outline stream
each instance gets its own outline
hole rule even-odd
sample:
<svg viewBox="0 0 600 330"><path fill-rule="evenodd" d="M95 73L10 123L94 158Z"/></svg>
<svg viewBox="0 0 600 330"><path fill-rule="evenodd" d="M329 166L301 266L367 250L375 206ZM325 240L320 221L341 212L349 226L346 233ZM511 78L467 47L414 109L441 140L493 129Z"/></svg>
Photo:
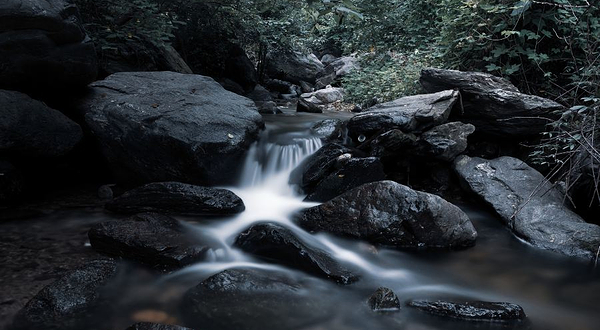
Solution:
<svg viewBox="0 0 600 330"><path fill-rule="evenodd" d="M321 147L322 141L310 133L310 126L324 115L287 112L281 115L265 116L267 127L260 140L249 151L239 185L227 187L243 199L247 210L233 217L202 219L178 216L203 241L209 240L216 248L211 253L209 261L196 264L166 275L158 275L132 264L127 266L127 273L120 277L119 293L114 295L120 314L110 328L123 329L134 321L148 319L178 323L178 303L186 290L215 273L232 268L257 268L278 270L313 284L309 293L337 308L328 320L309 329L528 329L551 330L556 329L591 330L600 328L600 274L593 265L534 248L512 235L492 212L482 205L459 205L469 216L479 234L475 247L459 251L435 252L406 252L372 246L366 243L322 234L310 234L294 224L292 217L295 212L318 204L302 202L304 196L288 183L293 169L304 159ZM296 236L309 244L326 250L340 262L360 275L361 279L352 285L342 286L255 258L231 247L236 236L253 224L266 221L276 222L292 230ZM521 305L528 317L528 322L513 324L460 321L432 316L404 306L411 299L479 300L512 302ZM382 314L370 311L365 301L379 286L389 287L398 295L403 306L399 312ZM101 221L111 218L109 214L90 209L60 211L61 223L70 223L81 217Z"/></svg>

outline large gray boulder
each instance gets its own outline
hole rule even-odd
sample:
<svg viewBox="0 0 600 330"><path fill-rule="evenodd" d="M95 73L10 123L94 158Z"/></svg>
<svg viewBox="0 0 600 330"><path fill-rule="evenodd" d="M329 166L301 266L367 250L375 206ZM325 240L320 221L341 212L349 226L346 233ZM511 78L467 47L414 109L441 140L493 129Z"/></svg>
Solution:
<svg viewBox="0 0 600 330"><path fill-rule="evenodd" d="M520 160L510 157L502 157L492 160L459 156L454 163L454 167L465 187L479 196L497 212L508 227L518 236L537 247L561 253L566 255L594 259L600 245L600 226L587 223L564 205L565 196L544 178L541 174Z"/></svg>
<svg viewBox="0 0 600 330"><path fill-rule="evenodd" d="M82 131L80 126L58 111L50 108L40 101L35 100L20 92L0 90L0 154L4 153L16 156L35 157L52 157L61 156L69 152L82 138Z"/></svg>
<svg viewBox="0 0 600 330"><path fill-rule="evenodd" d="M422 131L434 126L444 123L448 118L453 106L458 99L459 93L451 90L447 90L441 92L403 97L393 101L376 105L357 115L350 119L347 125L349 136L356 140L361 134L368 138L378 132L394 129L399 129L406 133Z"/></svg>
<svg viewBox="0 0 600 330"><path fill-rule="evenodd" d="M546 126L552 119L557 117L557 112L565 110L563 106L551 100L537 96L520 93L517 88L508 81L485 73L473 72L466 72L428 68L421 71L420 82L426 91L435 92L452 88L460 91L462 97L461 110L458 117L461 121L475 125L478 132L486 135L514 139L526 138L545 131Z"/></svg>
<svg viewBox="0 0 600 330"><path fill-rule="evenodd" d="M318 75L322 72L324 66L314 54L304 54L297 52L277 52L268 54L268 60L266 68L266 72L269 77L292 82L299 85L301 81L303 81L314 84Z"/></svg>
<svg viewBox="0 0 600 330"><path fill-rule="evenodd" d="M0 4L0 88L5 88L29 91L67 90L71 88L84 86L95 80L97 72L97 65L96 54L93 44L86 34L82 26L78 10L71 0L2 0Z"/></svg>
<svg viewBox="0 0 600 330"><path fill-rule="evenodd" d="M235 181L245 153L251 143L255 141L264 123L253 102L249 99L227 91L209 77L168 72L137 72L133 73L117 73L91 85L91 91L82 102L80 106L85 115L85 121L102 150L107 161L120 181L138 183L166 181L175 181L206 185L221 185L231 183Z"/></svg>
<svg viewBox="0 0 600 330"><path fill-rule="evenodd" d="M424 156L433 158L439 160L450 162L467 149L467 137L475 131L475 127L470 124L466 124L459 122L451 122L437 126L421 135L419 141L419 148L418 153Z"/></svg>
<svg viewBox="0 0 600 330"><path fill-rule="evenodd" d="M326 232L342 236L352 237L378 244L408 249L455 248L466 247L474 245L477 233L467 215L457 207L435 195L417 191L392 181L381 181L361 185L323 204L302 211L298 218L299 226L313 232Z"/></svg>

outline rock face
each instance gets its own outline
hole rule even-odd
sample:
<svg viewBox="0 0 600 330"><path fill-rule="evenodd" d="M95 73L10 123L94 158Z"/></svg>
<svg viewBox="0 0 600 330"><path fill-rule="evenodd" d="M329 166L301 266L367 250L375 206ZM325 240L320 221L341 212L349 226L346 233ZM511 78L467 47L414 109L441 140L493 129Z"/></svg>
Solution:
<svg viewBox="0 0 600 330"><path fill-rule="evenodd" d="M367 158L353 158L347 159L343 158L339 162L338 169L321 180L307 197L305 200L310 201L325 202L351 189L366 183L384 180L386 176L383 165L378 158L372 157Z"/></svg>
<svg viewBox="0 0 600 330"><path fill-rule="evenodd" d="M125 220L115 220L103 222L93 226L88 233L92 247L100 253L135 260L153 267L167 269L176 269L204 259L210 248L201 244L190 234L186 232L185 228L175 219L155 213L142 213Z"/></svg>
<svg viewBox="0 0 600 330"><path fill-rule="evenodd" d="M595 257L600 241L600 226L586 223L580 217L563 205L564 198L563 194L544 179L543 175L519 160L511 157L502 157L492 160L461 156L454 161L454 167L465 187L479 196L487 203L492 206L506 224L517 235L537 247L569 255L591 259Z"/></svg>
<svg viewBox="0 0 600 330"><path fill-rule="evenodd" d="M358 276L339 264L329 253L321 249L309 245L296 237L292 231L280 225L272 223L263 223L254 225L239 235L236 239L234 245L248 253L294 268L296 268L317 276L329 279L341 284L349 284L358 280Z"/></svg>
<svg viewBox="0 0 600 330"><path fill-rule="evenodd" d="M82 138L82 130L77 124L58 111L48 107L42 102L32 99L25 94L13 91L0 90L0 153L9 153L16 156L35 157L52 157L61 156L69 152Z"/></svg>
<svg viewBox="0 0 600 330"><path fill-rule="evenodd" d="M74 87L83 87L96 79L97 69L96 53L93 44L83 29L77 8L71 1L63 0L3 0L0 6L0 88L5 88L29 91L44 91L60 89L67 90Z"/></svg>
<svg viewBox="0 0 600 330"><path fill-rule="evenodd" d="M234 182L244 154L251 143L255 141L263 124L262 118L251 100L227 91L210 78L197 75L189 75L170 72L138 72L134 73L119 73L109 76L106 80L93 83L91 92L83 101L81 107L85 114L85 120L117 178L124 182L141 183L167 181L177 181L205 185L220 185Z"/></svg>
<svg viewBox="0 0 600 330"><path fill-rule="evenodd" d="M302 293L302 285L281 273L256 270L232 269L213 275L190 290L185 294L181 307L186 324L202 329L246 329L250 330L275 329L298 329L327 318L328 314L327 308L318 299L314 299Z"/></svg>
<svg viewBox="0 0 600 330"><path fill-rule="evenodd" d="M352 237L368 241L372 243L408 249L429 248L460 248L474 245L477 234L467 215L458 208L437 196L413 190L405 186L392 181L380 181L366 184L351 190L323 204L301 211L298 221L300 226L310 231L316 232L323 231L338 235Z"/></svg>
<svg viewBox="0 0 600 330"><path fill-rule="evenodd" d="M361 135L368 137L380 131L395 129L399 129L406 133L418 131L422 131L426 129L443 123L447 120L453 106L458 99L458 92L450 90L439 92L439 93L410 96L374 106L350 119L347 125L349 136L356 140Z"/></svg>
<svg viewBox="0 0 600 330"><path fill-rule="evenodd" d="M450 122L436 127L424 133L420 137L419 144L420 148L419 153L425 156L431 157L439 160L451 162L453 160L459 155L467 149L467 137L475 131L475 126L468 124L464 124L460 122Z"/></svg>
<svg viewBox="0 0 600 330"><path fill-rule="evenodd" d="M550 119L555 118L554 112L564 110L563 106L553 101L537 96L522 94L508 81L485 73L463 72L452 70L430 69L424 69L421 74L420 82L428 92L435 92L451 88L460 90L463 100L461 114L457 117L462 121L475 125L478 132L487 135L513 139L528 137L543 132Z"/></svg>
<svg viewBox="0 0 600 330"><path fill-rule="evenodd" d="M12 329L18 330L41 329L91 329L87 323L94 310L99 310L108 306L108 302L103 293L103 289L117 273L117 266L114 261L104 260L91 262L69 273L43 289L27 303L23 309L19 311L14 320Z"/></svg>
<svg viewBox="0 0 600 330"><path fill-rule="evenodd" d="M240 213L245 209L243 202L239 197L229 190L197 186L175 182L162 182L147 184L129 191L107 203L106 208L114 212L129 214L147 212L169 213L197 215L224 215Z"/></svg>
<svg viewBox="0 0 600 330"><path fill-rule="evenodd" d="M385 312L398 311L401 307L399 299L395 293L391 289L383 287L380 287L368 300L368 304L370 308L374 311L379 312Z"/></svg>
<svg viewBox="0 0 600 330"><path fill-rule="evenodd" d="M297 52L281 52L279 53L272 53L268 55L268 60L266 70L267 75L272 78L275 78L299 84L303 81L314 84L318 75L324 68L323 64L318 59L315 55L311 54L307 55Z"/></svg>
<svg viewBox="0 0 600 330"><path fill-rule="evenodd" d="M522 308L518 305L510 303L500 302L488 302L478 301L457 303L444 301L412 301L407 305L428 313L441 316L476 321L515 321L524 320L526 316Z"/></svg>

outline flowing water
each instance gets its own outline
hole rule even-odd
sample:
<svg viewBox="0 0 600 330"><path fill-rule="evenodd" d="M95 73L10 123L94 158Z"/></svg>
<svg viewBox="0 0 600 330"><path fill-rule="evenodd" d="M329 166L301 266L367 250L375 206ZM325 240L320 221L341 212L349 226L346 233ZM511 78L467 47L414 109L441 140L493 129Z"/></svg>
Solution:
<svg viewBox="0 0 600 330"><path fill-rule="evenodd" d="M321 147L321 140L311 135L309 129L312 122L323 118L318 115L301 114L267 117L267 128L259 142L250 149L239 185L229 188L242 198L246 206L245 212L230 218L214 219L182 218L197 235L199 241L208 242L215 247L209 261L196 264L170 274L157 277L149 272L131 265L128 274L123 277L117 305L122 313L114 328L124 328L134 320L143 319L146 311L162 311L173 317L177 318L179 301L184 292L204 279L225 269L238 268L260 268L287 272L292 276L313 282L311 294L336 309L329 319L309 329L536 329L544 330L563 329L589 330L600 329L600 274L591 265L533 248L513 236L490 211L477 205L459 205L470 217L479 233L477 246L462 251L434 252L406 252L374 247L365 243L322 234L311 235L295 225L291 218L296 211L318 204L302 202L304 196L288 183L293 169L304 159ZM265 221L275 222L285 226L310 245L326 250L336 259L361 276L361 280L351 286L341 286L280 266L256 259L230 246L238 234L253 224ZM390 314L372 313L366 305L366 299L380 286L386 286L395 291L402 303L412 299L457 299L513 302L522 305L530 321L519 324L485 323L457 321L430 316L403 306L401 312Z"/></svg>

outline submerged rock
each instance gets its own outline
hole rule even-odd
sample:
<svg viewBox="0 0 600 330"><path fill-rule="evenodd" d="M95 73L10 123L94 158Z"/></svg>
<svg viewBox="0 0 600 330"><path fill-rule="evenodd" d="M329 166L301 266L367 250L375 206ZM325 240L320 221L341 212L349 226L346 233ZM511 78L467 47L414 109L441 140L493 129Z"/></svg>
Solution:
<svg viewBox="0 0 600 330"><path fill-rule="evenodd" d="M176 269L205 259L210 247L198 242L194 236L186 231L179 221L170 217L154 213L142 213L123 220L116 220L108 221L94 225L88 233L91 245L98 252L113 256L134 260L150 266L165 269Z"/></svg>
<svg viewBox="0 0 600 330"><path fill-rule="evenodd" d="M462 98L462 107L459 117L461 121L475 125L477 131L484 134L507 139L516 139L528 137L543 132L552 118L556 118L556 112L564 110L563 106L551 100L537 96L520 93L516 87L506 80L485 73L469 72L464 72L453 70L433 69L429 68L422 71L420 81L424 88L429 92L436 92L450 88L460 90Z"/></svg>
<svg viewBox="0 0 600 330"><path fill-rule="evenodd" d="M103 328L102 326L96 327L90 326L92 315L98 315L99 311L109 307L110 300L105 296L104 290L117 273L117 264L111 260L97 260L86 264L80 268L70 272L44 288L29 301L16 315L11 329L18 330L43 329L57 330L72 329L92 329Z"/></svg>
<svg viewBox="0 0 600 330"><path fill-rule="evenodd" d="M235 182L247 149L257 138L260 130L264 125L261 116L251 100L227 91L209 77L169 72L132 72L114 74L103 80L91 85L91 91L80 106L85 115L85 120L117 178L124 182L137 183L175 181L206 185L221 185Z"/></svg>
<svg viewBox="0 0 600 330"><path fill-rule="evenodd" d="M587 223L564 205L564 194L546 180L543 175L520 160L512 157L502 157L492 160L461 156L454 161L454 167L460 178L464 187L478 195L496 211L505 223L515 234L537 247L561 253L566 255L594 259L600 245L600 226Z"/></svg>
<svg viewBox="0 0 600 330"><path fill-rule="evenodd" d="M97 62L95 49L92 41L86 34L77 8L71 0L3 0L0 9L0 88L5 88L24 91L47 92L58 89L71 92L72 88L81 88L95 80L97 72Z"/></svg>
<svg viewBox="0 0 600 330"><path fill-rule="evenodd" d="M55 157L65 155L75 147L81 140L83 135L80 126L58 111L53 109L23 93L12 91L0 90L0 153L9 153L16 156L35 157Z"/></svg>
<svg viewBox="0 0 600 330"><path fill-rule="evenodd" d="M313 298L305 293L305 286L283 273L260 270L232 269L219 273L208 278L186 293L181 304L181 309L185 322L191 326L206 330L235 329L259 330L268 329L296 329L321 322L329 317L330 309L319 299Z"/></svg>
<svg viewBox="0 0 600 330"><path fill-rule="evenodd" d="M373 243L408 249L433 248L460 248L474 245L477 233L467 215L457 207L435 195L417 191L392 181L381 181L361 185L323 204L304 210L299 214L298 224L309 231L318 232L322 231L338 235L357 238Z"/></svg>
<svg viewBox="0 0 600 330"><path fill-rule="evenodd" d="M401 307L399 299L395 293L391 289L383 287L380 287L368 300L368 304L370 308L374 311L379 312L388 312L399 311Z"/></svg>
<svg viewBox="0 0 600 330"><path fill-rule="evenodd" d="M378 132L394 129L399 129L406 133L421 131L443 123L447 120L453 106L458 99L459 95L457 91L447 90L436 93L410 96L401 98L393 101L376 105L356 115L350 119L347 125L349 136L356 140L361 135L368 137Z"/></svg>
<svg viewBox="0 0 600 330"><path fill-rule="evenodd" d="M436 159L450 162L467 149L467 137L475 131L475 126L468 124L464 124L460 122L451 122L437 126L421 135L419 141L419 154Z"/></svg>
<svg viewBox="0 0 600 330"><path fill-rule="evenodd" d="M503 302L485 302L481 301L465 302L460 303L443 301L413 301L408 303L408 306L421 310L428 313L440 316L476 321L513 321L524 320L526 316L523 310L519 305Z"/></svg>
<svg viewBox="0 0 600 330"><path fill-rule="evenodd" d="M386 176L383 165L378 158L372 157L367 158L360 158L338 159L338 169L321 180L312 191L308 195L305 200L310 201L325 202L351 189L366 183L384 180Z"/></svg>
<svg viewBox="0 0 600 330"><path fill-rule="evenodd" d="M292 231L280 225L272 223L261 223L253 226L240 234L236 239L234 245L248 253L294 268L302 270L314 275L330 279L341 284L349 284L358 280L358 276L354 275L352 272L341 265L327 252L319 248L313 247L296 237Z"/></svg>
<svg viewBox="0 0 600 330"><path fill-rule="evenodd" d="M244 211L245 207L243 201L231 191L224 189L197 186L176 182L158 182L144 185L129 191L107 203L106 208L113 212L129 214L147 212L169 213L197 215L226 215L239 213Z"/></svg>

